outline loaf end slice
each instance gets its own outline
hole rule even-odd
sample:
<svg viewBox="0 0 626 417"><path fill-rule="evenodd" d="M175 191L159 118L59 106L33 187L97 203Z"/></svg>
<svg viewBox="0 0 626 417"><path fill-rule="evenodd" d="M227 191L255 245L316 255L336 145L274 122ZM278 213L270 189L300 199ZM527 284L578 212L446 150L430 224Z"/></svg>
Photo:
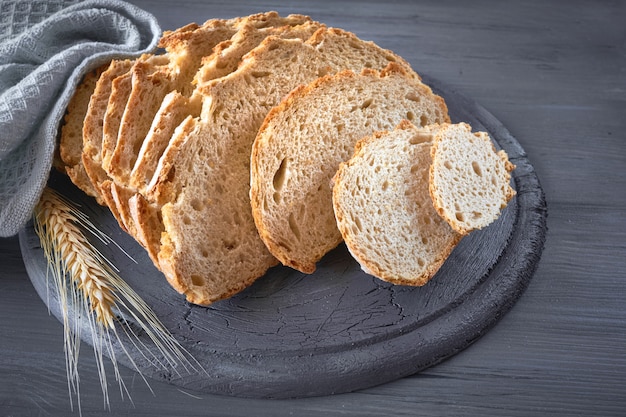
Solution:
<svg viewBox="0 0 626 417"><path fill-rule="evenodd" d="M83 126L89 107L90 100L101 74L107 69L109 64L107 63L88 72L78 86L68 106L61 132L59 145L60 169L65 171L75 185L88 195L95 197L99 199L99 194L96 189L92 184L86 172L82 162L83 142Z"/></svg>
<svg viewBox="0 0 626 417"><path fill-rule="evenodd" d="M510 183L510 172L516 167L509 161L505 150L497 151L486 132L473 133L470 126L465 123L440 125L435 133L431 152L433 161L430 171L430 194L438 213L459 233L467 234L474 230L481 229L487 226L497 219L512 197L516 194Z"/></svg>

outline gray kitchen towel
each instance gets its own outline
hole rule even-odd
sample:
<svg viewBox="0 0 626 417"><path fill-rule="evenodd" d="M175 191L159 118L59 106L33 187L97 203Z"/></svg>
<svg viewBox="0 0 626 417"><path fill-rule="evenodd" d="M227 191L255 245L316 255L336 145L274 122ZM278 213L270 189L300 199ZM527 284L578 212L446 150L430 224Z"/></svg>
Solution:
<svg viewBox="0 0 626 417"><path fill-rule="evenodd" d="M53 0L0 0L0 236L14 236L28 220L46 184L51 168L60 124L69 101L84 74L111 59L133 57L155 50L162 32L154 16L137 7L119 0L90 0L82 2Z"/></svg>

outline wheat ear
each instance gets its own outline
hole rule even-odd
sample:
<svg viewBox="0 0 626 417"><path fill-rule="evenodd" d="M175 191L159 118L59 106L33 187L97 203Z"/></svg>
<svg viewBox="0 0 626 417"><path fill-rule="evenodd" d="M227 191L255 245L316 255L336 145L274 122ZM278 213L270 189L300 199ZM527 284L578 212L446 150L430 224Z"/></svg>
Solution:
<svg viewBox="0 0 626 417"><path fill-rule="evenodd" d="M115 377L119 384L121 393L130 397L119 372L113 346L113 340L124 351L131 364L147 383L121 339L119 329L146 360L160 369L173 370L178 373L178 367L182 366L185 372L198 371L206 372L176 340L162 324L152 310L145 303L117 273L114 267L91 243L83 233L83 229L107 244L112 242L110 238L96 228L80 210L52 189L46 187L34 212L35 230L40 239L42 248L47 259L55 288L58 293L64 329L64 346L70 399L75 393L80 413L80 392L78 370L78 361L80 342L80 320L88 323L106 409L110 408L103 354L107 353L114 367ZM126 316L143 330L156 349L159 356L122 320L121 316ZM78 317L70 317L70 306L74 306L74 311Z"/></svg>

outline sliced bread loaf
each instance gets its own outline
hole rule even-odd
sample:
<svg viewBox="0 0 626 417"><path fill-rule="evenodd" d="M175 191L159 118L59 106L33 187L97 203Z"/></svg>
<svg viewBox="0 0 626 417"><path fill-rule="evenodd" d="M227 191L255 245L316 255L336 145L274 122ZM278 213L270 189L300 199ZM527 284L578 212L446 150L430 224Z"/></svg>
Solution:
<svg viewBox="0 0 626 417"><path fill-rule="evenodd" d="M251 16L238 24L238 30L232 39L226 40L216 46L213 53L202 60L203 64L196 76L195 84L204 85L210 81L224 76L236 70L243 56L258 45L264 39L270 36L275 36L288 39L293 38L306 40L322 25L300 15L290 15L283 18L273 12L265 14ZM174 90L165 97L143 142L130 176L128 187L132 193L144 194L157 168L158 161L177 127L188 116L199 117L202 94L192 94L189 98ZM127 207L117 207L120 214L129 212L133 214L134 225L127 225L137 233L136 238L146 244L149 253L157 253L160 249L160 230L154 227L160 223L160 218L155 217L159 207L142 197L136 197L134 202L118 201L119 206L127 205ZM142 203L143 210L137 210L138 202ZM118 181L118 189L122 186Z"/></svg>
<svg viewBox="0 0 626 417"><path fill-rule="evenodd" d="M515 193L510 184L510 173L515 167L508 159L507 153L503 150L497 152L487 132L472 133L471 127L465 123L456 124L440 126L434 135L432 151L432 165L430 171L430 193L438 213L458 232L464 234L485 227L497 219Z"/></svg>
<svg viewBox="0 0 626 417"><path fill-rule="evenodd" d="M420 286L426 284L441 266L461 238L436 212L429 195L429 168L431 160L430 153L432 136L430 130L419 129L405 120L395 130L376 133L359 141L356 145L354 155L346 162L342 163L334 176L332 201L338 227L349 251L365 271L383 280L397 284Z"/></svg>
<svg viewBox="0 0 626 417"><path fill-rule="evenodd" d="M295 90L268 114L254 142L251 159L251 202L254 219L261 237L272 254L284 264L306 273L313 273L317 261L341 242L342 238L334 218L329 183L340 163L350 157L358 140L375 131L391 129L405 118L423 125L449 121L446 104L442 98L434 94L430 88L407 74L397 62L391 62L383 72L368 69L357 75L352 70L326 76Z"/></svg>
<svg viewBox="0 0 626 417"><path fill-rule="evenodd" d="M204 105L200 118L188 120L189 128L180 130L181 135L171 140L162 157L149 191L149 200L165 202L161 210L163 226L159 264L171 284L192 303L207 304L233 294L248 286L276 262L259 237L251 212L249 190L251 147L259 128L268 112L292 89L298 85L308 83L324 74L346 68L360 72L366 65L381 69L389 63L389 52L380 48L361 49L354 37L342 31L332 31L322 28L309 41L268 37L256 48L244 57L237 71L199 86L198 92L203 95ZM343 61L328 57L324 53L325 47L318 42L328 43L337 42L348 43L353 53L345 53ZM326 105L332 106L330 99Z"/></svg>

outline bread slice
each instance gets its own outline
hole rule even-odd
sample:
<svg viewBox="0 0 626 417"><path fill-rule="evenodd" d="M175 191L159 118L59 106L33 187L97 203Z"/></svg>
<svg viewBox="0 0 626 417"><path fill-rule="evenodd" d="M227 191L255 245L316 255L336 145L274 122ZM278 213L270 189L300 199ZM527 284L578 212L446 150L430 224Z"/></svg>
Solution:
<svg viewBox="0 0 626 417"><path fill-rule="evenodd" d="M128 200L128 211L131 217L133 225L134 236L146 249L150 257L158 268L162 269L158 260L158 255L161 249L161 239L164 228L161 210L162 206L169 201L165 198L161 198L160 194L152 195L153 198L149 200L144 195L146 191L142 192L138 192L133 194ZM172 153L174 148L181 145L188 135L192 133L195 128L195 120L192 116L188 115L182 123L176 127L170 141L167 144L168 152ZM172 284L175 288L179 288L176 283ZM164 154L163 158L167 158Z"/></svg>
<svg viewBox="0 0 626 417"><path fill-rule="evenodd" d="M464 123L439 126L434 137L432 151L432 165L430 171L430 194L438 213L459 233L464 234L485 227L497 219L515 193L510 184L510 172L516 167L509 161L505 150L497 151L486 132L472 133L471 125Z"/></svg>
<svg viewBox="0 0 626 417"><path fill-rule="evenodd" d="M166 31L158 44L166 50L165 54L153 56L148 59L137 59L125 74L114 82L105 117L101 164L109 179L116 180L119 186L125 184L135 160L136 147L141 145L146 132L150 127L155 114L160 107L164 96L176 87L187 92L191 90L190 82L201 59L198 54L209 54L216 44L230 37L237 30L233 27L240 19L229 20L219 19L211 19L201 26L191 24L173 31ZM181 78L178 85L174 85L177 77ZM190 53L190 49L195 50L196 54Z"/></svg>
<svg viewBox="0 0 626 417"><path fill-rule="evenodd" d="M367 273L394 284L421 286L427 283L445 261L462 236L453 230L436 212L429 194L429 168L431 161L430 153L432 136L428 130L419 129L405 120L394 130L376 133L357 142L354 155L348 161L341 164L333 179L332 200L337 225L349 251Z"/></svg>
<svg viewBox="0 0 626 417"><path fill-rule="evenodd" d="M103 163L108 166L116 145L119 128L131 90L129 88L123 89L121 85L116 87L116 94L120 98L112 100L112 104L116 106L115 111L108 106L112 90L113 80L128 73L136 61L128 60L113 60L108 68L99 79L90 101L90 108L87 113L83 129L83 150L82 159L91 182L97 187L111 178L102 167ZM201 34L210 33L214 28L231 27L240 22L240 18L229 20L211 19L201 26L193 23L172 31L165 31L158 45L173 53L158 55L145 55L136 60L152 67L168 65L177 66L177 61L171 62L172 57L182 61L186 60L185 52L191 43L195 45L203 43ZM115 124L107 127L108 132L103 151L104 127L104 120L107 110L110 114L108 119ZM117 83L123 83L121 78ZM106 161L102 160L103 153Z"/></svg>
<svg viewBox="0 0 626 417"><path fill-rule="evenodd" d="M136 226L133 221L128 201L135 191L127 185L131 170L134 166L138 149L142 144L146 132L152 124L154 116L162 104L163 98L167 93L178 88L188 94L192 90L191 81L203 54L208 54L216 44L230 37L236 30L235 26L241 19L227 20L213 19L200 26L192 24L172 32L167 32L162 38L159 45L166 49L166 54L136 60L128 72L114 80L104 121L101 160L102 169L106 174L106 180L101 183L101 193L105 195L112 212L127 232L136 238L138 234ZM147 242L137 239L144 247Z"/></svg>
<svg viewBox="0 0 626 417"><path fill-rule="evenodd" d="M97 191L99 204L107 205L124 230L127 230L125 222L116 206L111 190L111 179L102 167L103 159L110 155L113 148L120 121L117 115L116 109L124 105L127 95L130 77L129 72L136 60L113 60L99 78L90 99L88 109L83 122L82 139L83 138L81 159L86 173L93 187ZM136 59L157 65L163 63L164 57L146 54Z"/></svg>
<svg viewBox="0 0 626 417"><path fill-rule="evenodd" d="M132 215L137 239L143 243L149 253L154 254L160 250L160 229L155 229L160 223L157 213L160 207L149 202L143 196L155 173L160 156L170 140L176 127L188 116L199 117L201 94L192 95L188 98L175 91L166 96L143 143L129 179L129 187L139 193L128 204L128 209ZM239 23L239 29L233 37L217 45L210 56L203 58L201 67L195 77L195 84L202 85L235 71L244 55L256 47L267 37L276 36L287 39L294 38L306 40L318 29L324 26L318 22L314 22L308 17L300 15L290 15L283 18L274 12L250 16ZM127 210L123 207L119 207L120 213Z"/></svg>
<svg viewBox="0 0 626 417"><path fill-rule="evenodd" d="M116 182L123 185L128 183L131 170L134 166L142 144L150 129L152 122L162 103L165 96L172 91L178 91L185 95L189 95L193 88L191 82L200 65L201 57L210 53L215 46L222 41L231 37L235 31L234 27L223 24L205 31L198 30L193 32L194 36L189 38L185 48L167 54L168 60L168 65L160 65L154 66L144 62L137 62L131 70L132 78L131 87L128 91L128 98L124 106L119 111L120 125L114 141L115 145L110 158L103 158L103 167Z"/></svg>
<svg viewBox="0 0 626 417"><path fill-rule="evenodd" d="M82 147L81 160L86 173L90 180L94 189L100 194L100 186L107 178L106 172L101 168L101 154L103 138L103 123L112 89L113 80L127 72L132 65L132 61L128 60L113 60L105 71L100 76L92 93L82 127ZM101 195L97 197L100 204L106 204Z"/></svg>
<svg viewBox="0 0 626 417"><path fill-rule="evenodd" d="M61 169L65 171L73 183L85 193L93 197L99 198L99 194L93 186L86 172L82 161L83 139L83 125L89 107L90 99L95 89L98 80L103 72L109 67L108 63L96 68L86 74L81 82L77 87L68 105L67 111L64 117L64 123L61 128L61 132L59 144L59 155L62 163Z"/></svg>
<svg viewBox="0 0 626 417"><path fill-rule="evenodd" d="M102 168L107 172L107 179L111 179L106 167L109 166L116 144L124 109L129 98L132 86L132 70L135 66L136 62L129 70L129 72L123 74L113 80L111 86L111 92L104 117L103 122L103 135L101 153Z"/></svg>
<svg viewBox="0 0 626 417"><path fill-rule="evenodd" d="M132 64L132 60L113 60L108 67L100 76L92 93L82 127L82 146L81 161L87 175L96 193L96 198L99 204L108 206L122 229L127 230L116 208L109 186L105 183L109 178L101 167L101 155L103 140L103 123L112 89L113 80L125 74L130 68Z"/></svg>
<svg viewBox="0 0 626 417"><path fill-rule="evenodd" d="M164 230L160 209L156 204L148 202L141 193L136 193L128 198L128 206L129 214L132 220L133 228L133 236L146 250L150 258L156 267L160 269L158 255L161 248L161 235Z"/></svg>
<svg viewBox="0 0 626 417"><path fill-rule="evenodd" d="M244 57L237 71L198 87L204 101L201 118L185 120L186 128L179 130L180 135L173 137L160 160L158 169L146 196L150 203L157 201L164 202L161 211L163 226L159 256L159 265L173 287L184 294L191 303L206 304L230 296L249 285L277 261L269 252L259 237L251 212L249 190L251 148L257 132L269 110L296 86L307 83L329 72L346 68L360 71L366 64L382 70L389 62L389 52L380 48L361 48L354 36L342 31L332 31L322 28L306 42L296 39L267 38L256 48ZM326 46L320 43L336 42L346 46L344 61L335 61L325 55Z"/></svg>
<svg viewBox="0 0 626 417"><path fill-rule="evenodd" d="M409 76L398 63L392 62L381 72L368 69L357 75L350 70L318 79L309 85L298 88L269 113L255 140L251 158L251 202L254 219L261 237L272 254L285 265L306 273L314 273L316 262L342 241L333 213L329 182L341 162L349 159L358 140L375 131L392 129L405 118L422 125L447 122L449 118L444 100L433 93L429 87Z"/></svg>
<svg viewBox="0 0 626 417"><path fill-rule="evenodd" d="M379 70L383 68L390 63L395 63L404 69L408 77L421 81L421 77L412 69L411 65L400 56L390 50L384 49L371 41L365 41L357 37L354 33L348 32L338 28L329 28L325 30L319 30L309 39L308 43L315 46L316 50L324 56L328 63L329 67L336 71L338 69L352 69L352 67L346 67L345 62L360 62L363 68L367 68Z"/></svg>

